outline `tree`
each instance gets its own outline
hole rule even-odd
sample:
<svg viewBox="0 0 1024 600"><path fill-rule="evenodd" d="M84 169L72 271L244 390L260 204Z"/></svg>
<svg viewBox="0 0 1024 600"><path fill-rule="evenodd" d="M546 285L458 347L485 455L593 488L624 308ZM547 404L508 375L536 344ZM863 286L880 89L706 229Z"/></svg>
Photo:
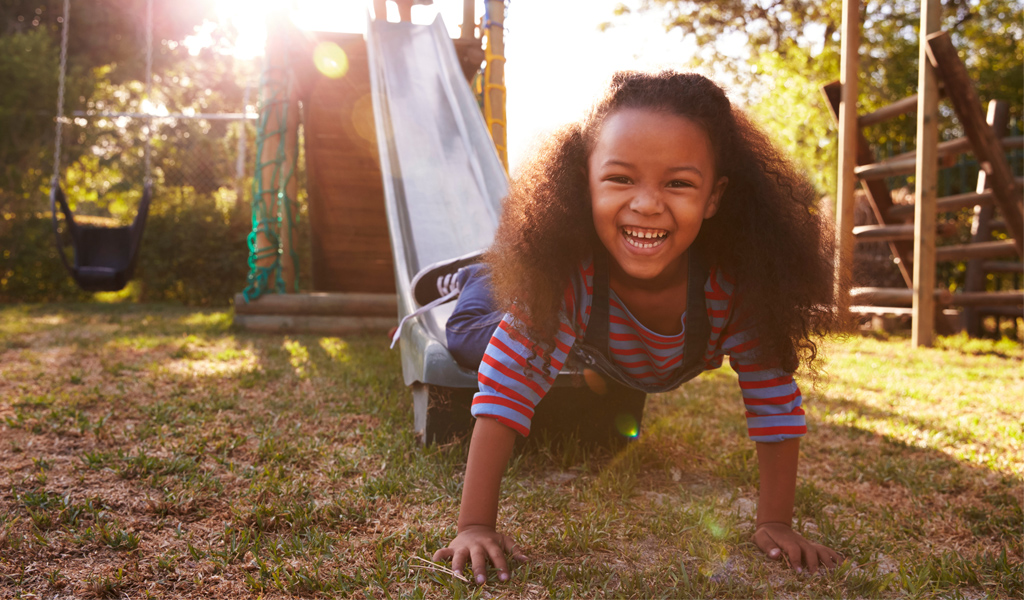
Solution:
<svg viewBox="0 0 1024 600"><path fill-rule="evenodd" d="M45 176L41 171L48 151L52 155L53 110L44 110L39 97L53 97L55 105L57 77L54 67L56 63L56 50L50 38L41 29L11 36L0 36L0 56L5 57L0 63L0 166L0 215L12 212L16 204L24 204L28 188ZM43 91L55 91L52 95Z"/></svg>
<svg viewBox="0 0 1024 600"><path fill-rule="evenodd" d="M39 190L49 178L52 167L54 126L63 6L62 0L0 0L0 80L0 207L0 214L18 214L39 209ZM75 0L72 6L68 45L68 59L65 113L81 109L98 91L110 86L124 86L144 79L146 0ZM178 0L172 2L154 2L154 70L168 69L174 61L181 61L184 49L174 52L166 42L180 42L213 11L211 0ZM72 161L83 152L90 139L70 140L65 151Z"/></svg>
<svg viewBox="0 0 1024 600"><path fill-rule="evenodd" d="M728 75L742 102L803 166L822 193L835 192L835 128L817 89L838 78L841 12L840 0L638 0L618 7L617 12L663 11L666 28L693 38L701 49L692 66L710 63ZM1024 85L1024 4L1018 0L944 0L941 28L951 32L982 99L1003 98L1011 103L1011 116L1020 120ZM916 92L920 1L916 0L864 0L861 7L861 39L860 102L862 111L873 110ZM869 136L881 144L893 143L913 147L915 120L905 117L873 128ZM726 39L740 39L739 52L731 53L716 43ZM959 133L950 111L944 111L952 133Z"/></svg>

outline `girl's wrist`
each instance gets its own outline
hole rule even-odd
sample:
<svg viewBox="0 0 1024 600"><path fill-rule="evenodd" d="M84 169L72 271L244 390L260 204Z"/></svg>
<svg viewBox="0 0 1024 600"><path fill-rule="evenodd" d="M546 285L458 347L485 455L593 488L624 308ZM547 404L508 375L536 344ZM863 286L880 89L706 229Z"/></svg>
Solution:
<svg viewBox="0 0 1024 600"><path fill-rule="evenodd" d="M468 530L479 529L485 529L491 531L496 531L496 525L484 524L464 524L466 525L459 524L457 527L457 533L462 533Z"/></svg>

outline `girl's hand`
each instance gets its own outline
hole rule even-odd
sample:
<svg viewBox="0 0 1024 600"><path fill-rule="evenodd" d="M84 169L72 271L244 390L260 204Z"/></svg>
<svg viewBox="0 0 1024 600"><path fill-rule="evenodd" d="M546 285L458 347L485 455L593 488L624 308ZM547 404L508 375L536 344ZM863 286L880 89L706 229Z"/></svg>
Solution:
<svg viewBox="0 0 1024 600"><path fill-rule="evenodd" d="M781 523L765 523L758 526L753 537L754 541L761 550L767 554L770 559L779 560L784 556L788 557L790 566L798 572L802 572L804 565L811 574L816 573L819 567L830 569L835 568L845 559L833 550L825 546L811 542L792 530L791 526Z"/></svg>
<svg viewBox="0 0 1024 600"><path fill-rule="evenodd" d="M464 528L448 546L434 553L432 560L436 562L443 560L452 559L452 569L461 576L468 558L471 561L475 582L482 585L486 582L487 563L489 559L499 573L498 578L500 582L508 581L511 577L505 557L505 552L511 553L515 560L523 562L527 560L526 556L518 552L512 539L487 526L469 526Z"/></svg>

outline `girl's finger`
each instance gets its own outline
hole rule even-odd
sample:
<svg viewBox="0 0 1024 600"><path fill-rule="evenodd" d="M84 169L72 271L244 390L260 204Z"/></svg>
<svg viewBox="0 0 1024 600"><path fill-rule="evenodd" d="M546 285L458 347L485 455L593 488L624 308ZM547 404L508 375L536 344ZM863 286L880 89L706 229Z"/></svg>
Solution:
<svg viewBox="0 0 1024 600"><path fill-rule="evenodd" d="M830 569L839 566L843 561L843 557L836 552L828 548L825 548L825 555L822 562L823 567Z"/></svg>
<svg viewBox="0 0 1024 600"><path fill-rule="evenodd" d="M522 562L528 561L528 557L520 552L511 537L503 536L502 542L504 550L513 557L514 560Z"/></svg>
<svg viewBox="0 0 1024 600"><path fill-rule="evenodd" d="M806 542L806 547L802 548L806 564L808 571L812 574L816 573L819 567L819 557L817 548ZM802 543L801 546L805 546Z"/></svg>
<svg viewBox="0 0 1024 600"><path fill-rule="evenodd" d="M467 559L469 556L469 552L464 548L460 548L453 552L452 563L452 570L461 576L465 568Z"/></svg>
<svg viewBox="0 0 1024 600"><path fill-rule="evenodd" d="M487 550L489 558L497 571L499 572L498 577L500 581L506 581L510 578L510 574L504 553L504 549L495 543L487 544Z"/></svg>
<svg viewBox="0 0 1024 600"><path fill-rule="evenodd" d="M766 531L763 530L759 530L755 532L754 539L755 543L771 560L781 560L782 556L782 552L780 548Z"/></svg>
<svg viewBox="0 0 1024 600"><path fill-rule="evenodd" d="M787 543L783 546L782 550L789 559L789 566L799 573L803 571L802 564L802 554L800 545L795 543Z"/></svg>
<svg viewBox="0 0 1024 600"><path fill-rule="evenodd" d="M474 546L470 551L474 576L474 582L479 585L486 583L487 563L487 551L481 546Z"/></svg>
<svg viewBox="0 0 1024 600"><path fill-rule="evenodd" d="M433 555L431 559L434 562L438 562L451 559L454 553L454 551L450 548L446 547L438 550Z"/></svg>

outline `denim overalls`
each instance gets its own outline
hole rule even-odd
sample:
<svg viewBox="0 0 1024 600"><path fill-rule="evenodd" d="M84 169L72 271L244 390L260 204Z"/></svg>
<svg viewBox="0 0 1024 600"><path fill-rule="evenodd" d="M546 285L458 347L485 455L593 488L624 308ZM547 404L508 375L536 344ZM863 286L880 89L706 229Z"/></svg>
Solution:
<svg viewBox="0 0 1024 600"><path fill-rule="evenodd" d="M695 252L689 252L687 306L684 319L685 338L683 359L670 380L659 384L641 384L610 360L608 348L609 332L609 274L605 252L598 252L594 258L593 302L585 336L574 345L572 353L580 363L628 387L649 393L668 391L695 377L705 370L704 358L710 334L710 324L707 313L704 288L709 272L706 262ZM478 264L464 268L458 275L462 291L455 309L446 326L446 333L449 351L462 366L474 370L479 366L490 339L505 313L494 308L489 289L490 275Z"/></svg>

